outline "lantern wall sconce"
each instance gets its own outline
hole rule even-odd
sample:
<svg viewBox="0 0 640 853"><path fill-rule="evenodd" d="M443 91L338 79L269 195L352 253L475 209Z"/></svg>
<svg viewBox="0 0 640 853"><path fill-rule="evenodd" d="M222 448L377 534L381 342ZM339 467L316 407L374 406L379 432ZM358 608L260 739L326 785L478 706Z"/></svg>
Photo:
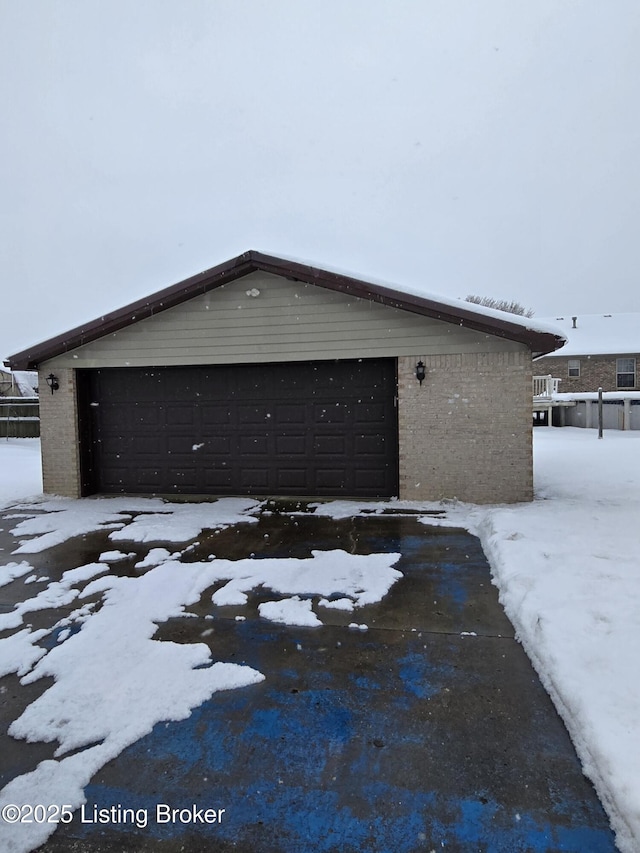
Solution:
<svg viewBox="0 0 640 853"><path fill-rule="evenodd" d="M56 376L51 373L46 379L46 383L50 387L52 395L59 388L59 382Z"/></svg>
<svg viewBox="0 0 640 853"><path fill-rule="evenodd" d="M426 371L425 364L420 360L416 365L416 378L421 386L426 376Z"/></svg>

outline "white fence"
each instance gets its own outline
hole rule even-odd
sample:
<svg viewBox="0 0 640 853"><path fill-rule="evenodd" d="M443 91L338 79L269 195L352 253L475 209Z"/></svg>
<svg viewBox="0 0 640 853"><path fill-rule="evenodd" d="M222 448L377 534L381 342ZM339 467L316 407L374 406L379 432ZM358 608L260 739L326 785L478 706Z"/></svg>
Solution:
<svg viewBox="0 0 640 853"><path fill-rule="evenodd" d="M559 378L555 378L550 375L545 376L533 376L533 395L534 399L551 399L553 394L558 393L560 380Z"/></svg>

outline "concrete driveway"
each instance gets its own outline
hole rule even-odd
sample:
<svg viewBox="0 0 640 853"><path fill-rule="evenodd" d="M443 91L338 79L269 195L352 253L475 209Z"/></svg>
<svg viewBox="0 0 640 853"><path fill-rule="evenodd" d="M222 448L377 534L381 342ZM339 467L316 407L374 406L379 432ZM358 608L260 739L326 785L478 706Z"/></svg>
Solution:
<svg viewBox="0 0 640 853"><path fill-rule="evenodd" d="M311 551L343 550L350 554L399 553L395 566L403 575L380 601L351 612L325 609L319 627L293 627L261 619L257 605L274 597L270 589L253 590L245 607L217 607L212 619L211 588L184 615L160 623L155 639L184 644L207 643L215 660L246 664L266 676L260 683L216 693L180 722L161 722L98 771L85 789L87 803L41 847L41 851L256 851L264 853L387 851L391 853L426 851L513 853L520 851L615 851L613 836L598 798L583 774L568 735L519 644L502 609L478 540L461 530L427 526L410 513L367 514L340 520L315 516L308 506L263 505L257 523L199 535L184 560L267 558L308 557ZM24 686L15 674L1 678L0 787L52 756L56 744L26 743L8 736L7 727L52 682L48 678ZM77 537L31 557L32 565L54 579L70 568L97 560L109 543L103 531ZM129 559L117 565L119 574L137 574L134 565L162 541L133 545ZM0 603L9 612L25 589L17 579L0 590ZM6 522L0 538L2 562L8 563L16 543ZM46 611L33 616L34 628L48 619Z"/></svg>

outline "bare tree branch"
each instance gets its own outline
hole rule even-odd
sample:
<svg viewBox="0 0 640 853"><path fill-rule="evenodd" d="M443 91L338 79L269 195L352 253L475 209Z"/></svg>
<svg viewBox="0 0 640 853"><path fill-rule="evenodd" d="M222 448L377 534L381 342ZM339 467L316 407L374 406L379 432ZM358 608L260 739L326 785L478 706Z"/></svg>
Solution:
<svg viewBox="0 0 640 853"><path fill-rule="evenodd" d="M534 313L533 309L527 309L518 302L483 296L467 295L466 301L483 306L525 317L532 317Z"/></svg>

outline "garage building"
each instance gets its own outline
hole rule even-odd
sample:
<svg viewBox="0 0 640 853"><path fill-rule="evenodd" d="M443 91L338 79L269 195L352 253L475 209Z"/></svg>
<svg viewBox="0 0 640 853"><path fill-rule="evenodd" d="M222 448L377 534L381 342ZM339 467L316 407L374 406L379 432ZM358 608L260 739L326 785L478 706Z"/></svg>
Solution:
<svg viewBox="0 0 640 853"><path fill-rule="evenodd" d="M533 321L455 300L444 301L252 251L9 358L13 369L39 369L44 491L69 496L97 494L224 495L425 499L457 499L482 503L531 500L532 494L532 357L553 351L564 343L559 335Z"/></svg>

